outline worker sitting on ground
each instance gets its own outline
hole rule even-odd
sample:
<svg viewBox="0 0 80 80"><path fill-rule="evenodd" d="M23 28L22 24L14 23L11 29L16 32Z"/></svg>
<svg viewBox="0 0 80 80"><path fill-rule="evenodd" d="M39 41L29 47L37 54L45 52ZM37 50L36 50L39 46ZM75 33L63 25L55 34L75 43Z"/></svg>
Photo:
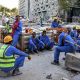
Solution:
<svg viewBox="0 0 80 80"><path fill-rule="evenodd" d="M38 53L38 50L41 51L44 49L44 43L41 41L36 37L36 33L34 32L33 31L31 38L29 40L29 44L28 48L29 52L33 53L35 53L33 52Z"/></svg>
<svg viewBox="0 0 80 80"><path fill-rule="evenodd" d="M58 45L59 46L55 47L54 56L54 61L50 63L52 64L57 65L59 65L59 58L60 52L63 52L68 53L69 52L74 53L75 49L75 45L74 47L75 42L74 41L68 33L69 32L66 31L62 32L59 36L58 41Z"/></svg>
<svg viewBox="0 0 80 80"><path fill-rule="evenodd" d="M25 58L26 57L28 57L29 60L31 60L31 58L28 54L21 51L14 47L15 46L9 45L12 41L12 37L11 36L7 36L4 38L4 42L5 44L0 43L0 70L1 70L6 73L10 73L12 70L12 74L11 75L13 76L21 74L21 71L20 73L19 68L23 66ZM15 55L17 55L16 57L15 59Z"/></svg>
<svg viewBox="0 0 80 80"><path fill-rule="evenodd" d="M40 37L40 41L42 41L45 45L45 49L49 50L53 48L54 42L51 42L49 38L46 34L46 33L45 29L42 33L42 35Z"/></svg>
<svg viewBox="0 0 80 80"><path fill-rule="evenodd" d="M52 28L56 28L59 27L59 23L58 23L57 19L54 19L54 20L51 25Z"/></svg>

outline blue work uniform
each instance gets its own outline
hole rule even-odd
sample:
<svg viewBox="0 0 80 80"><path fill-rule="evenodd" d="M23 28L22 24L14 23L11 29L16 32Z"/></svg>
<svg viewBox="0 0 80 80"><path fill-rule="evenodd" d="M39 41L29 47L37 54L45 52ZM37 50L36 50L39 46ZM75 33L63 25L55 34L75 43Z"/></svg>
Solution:
<svg viewBox="0 0 80 80"><path fill-rule="evenodd" d="M29 43L28 47L29 51L33 51L32 52L40 49L44 49L44 43L37 38L30 37L32 38L29 39Z"/></svg>
<svg viewBox="0 0 80 80"><path fill-rule="evenodd" d="M13 38L12 45L15 46L17 45L19 38L22 32L22 27L23 25L21 21L19 21L19 24L13 36Z"/></svg>
<svg viewBox="0 0 80 80"><path fill-rule="evenodd" d="M16 57L15 63L14 67L8 68L3 68L2 71L7 72L8 72L17 68L22 67L24 63L25 57L26 57L30 56L28 54L21 51L13 46L10 45L6 51L5 55L8 56L10 56L15 55L13 56L18 55L18 57Z"/></svg>
<svg viewBox="0 0 80 80"><path fill-rule="evenodd" d="M42 36L40 36L40 41L41 41L45 44L45 48L48 49L52 49L54 44L54 43L50 41L49 37L46 35Z"/></svg>
<svg viewBox="0 0 80 80"><path fill-rule="evenodd" d="M80 46L80 37L78 37L76 41L76 43ZM76 51L80 52L80 47L77 46L76 47Z"/></svg>
<svg viewBox="0 0 80 80"><path fill-rule="evenodd" d="M52 28L56 28L59 27L59 23L58 22L54 22L54 20L51 25Z"/></svg>
<svg viewBox="0 0 80 80"><path fill-rule="evenodd" d="M59 36L58 42L58 46L56 48L55 46L54 57L54 61L59 61L59 58L60 52L66 52L64 53L73 52L75 51L75 48L74 43L75 43L73 39L72 40L71 36L66 33L62 32ZM66 42L65 40L72 42L73 44ZM64 43L63 41L64 39ZM66 35L66 36L65 37L65 35Z"/></svg>
<svg viewBox="0 0 80 80"><path fill-rule="evenodd" d="M77 30L73 30L73 32L72 30L70 34L72 38L77 39L78 38L78 34Z"/></svg>

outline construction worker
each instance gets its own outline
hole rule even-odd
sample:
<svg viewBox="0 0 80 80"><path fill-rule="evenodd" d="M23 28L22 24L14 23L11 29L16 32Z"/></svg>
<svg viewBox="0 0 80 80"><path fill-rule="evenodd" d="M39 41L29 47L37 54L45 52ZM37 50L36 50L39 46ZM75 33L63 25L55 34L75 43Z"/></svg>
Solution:
<svg viewBox="0 0 80 80"><path fill-rule="evenodd" d="M32 35L29 40L29 44L28 48L29 52L35 53L33 52L38 53L38 50L41 51L44 49L44 43L41 41L36 37L36 33L34 32L33 31Z"/></svg>
<svg viewBox="0 0 80 80"><path fill-rule="evenodd" d="M46 31L45 30L41 33L43 34L40 36L40 41L42 41L44 43L45 47L45 49L49 50L53 48L54 43L50 41L49 37L46 35Z"/></svg>
<svg viewBox="0 0 80 80"><path fill-rule="evenodd" d="M68 35L69 34L65 31L63 32L59 35L58 44L58 46L56 48L55 46L54 57L53 63L52 61L51 64L58 65L59 65L59 58L60 52L66 52L64 53L73 52L75 51L75 45L74 47L75 42L74 41L71 37L72 36Z"/></svg>
<svg viewBox="0 0 80 80"><path fill-rule="evenodd" d="M80 35L79 35L76 41L76 43L80 46ZM76 47L76 51L79 52L80 52L80 47L77 46Z"/></svg>
<svg viewBox="0 0 80 80"><path fill-rule="evenodd" d="M13 76L21 74L21 71L20 73L19 68L23 66L25 58L26 57L28 57L29 60L31 60L31 58L28 54L21 51L14 47L15 46L9 45L12 41L13 40L11 36L6 36L4 39L4 43L6 44L2 44L1 42L0 47L0 69L6 73L10 73L8 72L12 71L12 74ZM15 58L15 55L19 55L17 56Z"/></svg>
<svg viewBox="0 0 80 80"><path fill-rule="evenodd" d="M78 37L78 33L75 26L74 28L73 26L73 31L71 31L71 36L75 41Z"/></svg>
<svg viewBox="0 0 80 80"><path fill-rule="evenodd" d="M57 18L55 19L54 20L51 25L52 28L56 28L59 27L59 22L58 24Z"/></svg>
<svg viewBox="0 0 80 80"><path fill-rule="evenodd" d="M17 45L19 39L22 32L22 26L23 26L21 21L20 20L20 16L18 15L17 14L15 22L13 23L12 30L12 34L11 34L13 38L12 45L15 46Z"/></svg>

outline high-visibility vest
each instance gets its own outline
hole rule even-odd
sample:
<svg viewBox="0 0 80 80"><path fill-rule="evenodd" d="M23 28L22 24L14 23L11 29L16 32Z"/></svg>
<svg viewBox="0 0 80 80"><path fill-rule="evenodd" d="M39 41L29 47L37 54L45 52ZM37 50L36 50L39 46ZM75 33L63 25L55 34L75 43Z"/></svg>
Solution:
<svg viewBox="0 0 80 80"><path fill-rule="evenodd" d="M9 47L8 45L2 45L2 47L0 49L0 68L9 68L14 67L15 60L14 55L10 56L6 56L5 54L7 50Z"/></svg>

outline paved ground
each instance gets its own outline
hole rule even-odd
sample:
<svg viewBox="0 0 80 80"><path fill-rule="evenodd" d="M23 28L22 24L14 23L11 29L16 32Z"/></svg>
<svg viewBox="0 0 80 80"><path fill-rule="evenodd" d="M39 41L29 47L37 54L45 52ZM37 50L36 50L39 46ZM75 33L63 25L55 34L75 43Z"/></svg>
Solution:
<svg viewBox="0 0 80 80"><path fill-rule="evenodd" d="M62 78L65 78L70 79L72 75L73 76L74 75L70 72L66 70L65 71L64 65L64 61L63 61L61 56L60 60L61 64L60 66L51 65L51 61L53 60L53 56L52 58L53 54L52 56L53 51L45 51L42 53L40 52L38 56L38 54L30 55L32 56L32 60L30 61L29 62L26 58L24 67L21 68L21 70L23 73L23 74L18 76L6 78L0 78L0 80L47 80L46 77L48 75L52 74L52 79L50 80L62 80Z"/></svg>

